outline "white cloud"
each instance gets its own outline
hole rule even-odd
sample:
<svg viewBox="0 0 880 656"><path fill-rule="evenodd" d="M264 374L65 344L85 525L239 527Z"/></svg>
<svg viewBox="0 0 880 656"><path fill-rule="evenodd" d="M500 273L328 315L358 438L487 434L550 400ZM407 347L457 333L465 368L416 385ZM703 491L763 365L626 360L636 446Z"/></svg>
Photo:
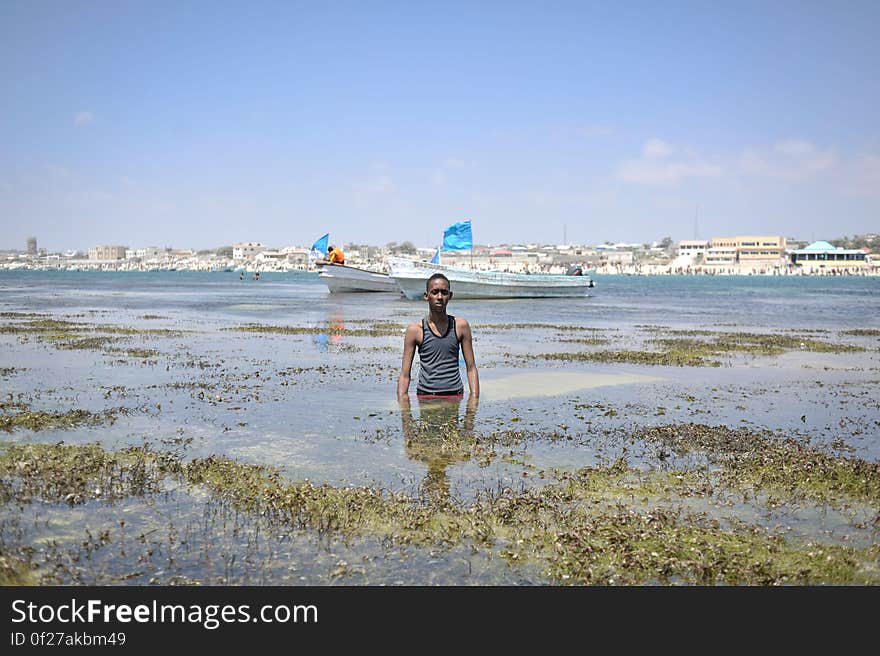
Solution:
<svg viewBox="0 0 880 656"><path fill-rule="evenodd" d="M641 184L656 185L664 185L675 184L687 178L698 177L708 178L719 177L722 173L722 168L717 165L701 162L678 162L656 162L641 160L633 160L622 164L618 169L618 177L625 181Z"/></svg>
<svg viewBox="0 0 880 656"><path fill-rule="evenodd" d="M788 157L794 157L798 158L811 155L816 151L815 146L807 141L791 139L774 144L773 148L776 152Z"/></svg>
<svg viewBox="0 0 880 656"><path fill-rule="evenodd" d="M676 145L654 137L647 140L643 146L641 157L626 160L617 167L616 174L617 178L626 182L650 185L672 185L688 178L712 178L724 175L745 179L752 178L765 178L798 182L832 175L842 172L844 164L834 150L820 148L808 140L798 139L788 139L765 145L747 147L739 153L708 155L692 148ZM874 179L872 159L862 158L860 166L847 165L846 169L854 169L847 177L851 179L861 178L860 187L867 189Z"/></svg>
<svg viewBox="0 0 880 656"><path fill-rule="evenodd" d="M737 170L743 175L795 180L803 180L835 168L839 163L838 158L832 150L822 150L809 141L791 139L778 142L768 147L750 147L745 149L739 159Z"/></svg>
<svg viewBox="0 0 880 656"><path fill-rule="evenodd" d="M850 184L847 184L846 189L849 193L859 196L871 196L880 197L880 156L871 154L856 157L852 165L852 172L847 176Z"/></svg>
<svg viewBox="0 0 880 656"><path fill-rule="evenodd" d="M626 182L650 185L673 185L687 178L708 178L721 176L724 168L719 164L708 161L693 149L675 147L671 144L658 138L652 138L644 143L641 158L626 160L619 165L616 172L617 178Z"/></svg>
<svg viewBox="0 0 880 656"><path fill-rule="evenodd" d="M88 125L95 121L95 117L93 113L89 111L80 111L76 116L74 120L74 124L78 126Z"/></svg>
<svg viewBox="0 0 880 656"><path fill-rule="evenodd" d="M672 153L674 149L670 144L658 138L651 138L643 145L643 157L651 159L666 157Z"/></svg>
<svg viewBox="0 0 880 656"><path fill-rule="evenodd" d="M353 183L352 187L357 193L380 194L387 194L395 191L395 187L394 183L390 177L383 175L371 180Z"/></svg>

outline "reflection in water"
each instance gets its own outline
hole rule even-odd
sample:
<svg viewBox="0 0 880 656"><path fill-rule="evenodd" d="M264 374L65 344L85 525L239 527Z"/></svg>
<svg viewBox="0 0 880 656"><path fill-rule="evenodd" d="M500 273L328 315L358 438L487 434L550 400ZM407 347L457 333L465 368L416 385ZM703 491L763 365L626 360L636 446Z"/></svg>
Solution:
<svg viewBox="0 0 880 656"><path fill-rule="evenodd" d="M327 351L330 345L337 345L341 343L345 329L344 324L344 317L341 308L334 308L328 315L324 332L316 334L313 339L313 342L320 351Z"/></svg>
<svg viewBox="0 0 880 656"><path fill-rule="evenodd" d="M402 399L400 405L406 457L427 464L427 474L421 486L422 493L430 500L441 503L448 501L450 494L446 468L451 464L464 462L470 459L475 441L474 425L478 404L478 397L470 396L467 401L463 418L459 416L463 397L438 397L427 399L419 399L419 418L414 420L409 396Z"/></svg>

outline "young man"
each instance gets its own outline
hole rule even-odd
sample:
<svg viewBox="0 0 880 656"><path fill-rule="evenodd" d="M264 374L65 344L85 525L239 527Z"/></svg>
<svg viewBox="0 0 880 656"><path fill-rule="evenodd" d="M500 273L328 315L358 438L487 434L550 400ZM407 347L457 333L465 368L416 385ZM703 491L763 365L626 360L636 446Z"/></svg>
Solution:
<svg viewBox="0 0 880 656"><path fill-rule="evenodd" d="M436 273L427 280L424 298L428 303L429 315L419 322L410 323L405 333L402 366L397 388L398 401L408 397L412 363L416 349L419 353L420 369L416 392L420 396L463 396L463 386L459 369L459 347L465 360L469 392L472 397L478 397L480 392L478 371L475 362L470 324L465 319L447 314L447 306L453 295L448 278L440 273Z"/></svg>

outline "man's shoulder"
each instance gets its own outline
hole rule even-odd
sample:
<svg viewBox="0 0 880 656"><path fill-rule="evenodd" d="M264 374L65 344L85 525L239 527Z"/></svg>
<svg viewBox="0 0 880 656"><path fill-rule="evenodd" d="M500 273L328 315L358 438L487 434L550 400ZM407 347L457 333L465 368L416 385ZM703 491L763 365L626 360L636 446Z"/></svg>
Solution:
<svg viewBox="0 0 880 656"><path fill-rule="evenodd" d="M455 328L457 333L462 334L469 334L471 329L469 323L465 318L461 317L455 316Z"/></svg>

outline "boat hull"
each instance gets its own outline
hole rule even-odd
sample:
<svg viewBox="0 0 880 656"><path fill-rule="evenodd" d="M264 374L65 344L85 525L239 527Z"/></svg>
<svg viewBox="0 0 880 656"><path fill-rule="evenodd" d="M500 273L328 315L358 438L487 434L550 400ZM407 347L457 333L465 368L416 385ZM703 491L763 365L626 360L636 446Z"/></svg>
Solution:
<svg viewBox="0 0 880 656"><path fill-rule="evenodd" d="M374 292L382 292L401 293L396 283L388 274L351 267L346 265L332 264L326 264L321 267L319 276L325 283L331 293Z"/></svg>
<svg viewBox="0 0 880 656"><path fill-rule="evenodd" d="M434 273L443 273L450 281L451 287L456 299L548 298L588 297L594 284L590 276L572 276L557 274L519 274L477 271L437 265L427 265L413 262L391 262L391 275L406 298L412 300L423 299L426 280Z"/></svg>

